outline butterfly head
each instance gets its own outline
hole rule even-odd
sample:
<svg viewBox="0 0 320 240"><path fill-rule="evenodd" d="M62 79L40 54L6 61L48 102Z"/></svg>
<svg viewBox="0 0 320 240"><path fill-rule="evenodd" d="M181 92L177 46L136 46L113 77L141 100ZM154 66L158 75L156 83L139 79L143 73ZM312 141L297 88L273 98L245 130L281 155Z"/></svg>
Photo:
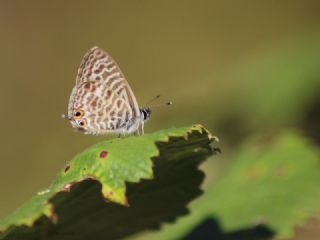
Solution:
<svg viewBox="0 0 320 240"><path fill-rule="evenodd" d="M143 121L145 121L149 120L151 113L151 109L148 107L142 107L144 108L140 108L141 115L143 119Z"/></svg>
<svg viewBox="0 0 320 240"><path fill-rule="evenodd" d="M148 101L146 105L149 107L141 107L140 110L143 121L145 121L149 120L150 116L152 111L151 112L151 107L157 107L167 105L172 105L172 102L171 101L164 103L162 103L154 105L148 105L152 102L160 98L160 95L157 95L157 96Z"/></svg>

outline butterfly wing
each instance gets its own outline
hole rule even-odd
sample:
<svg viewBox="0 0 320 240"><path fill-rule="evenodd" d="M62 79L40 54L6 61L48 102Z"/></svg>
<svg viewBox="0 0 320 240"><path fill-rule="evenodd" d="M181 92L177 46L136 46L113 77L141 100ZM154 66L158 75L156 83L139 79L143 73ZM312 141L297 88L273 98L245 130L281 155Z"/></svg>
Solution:
<svg viewBox="0 0 320 240"><path fill-rule="evenodd" d="M75 111L80 110L85 113L86 127L87 132L95 134L113 132L125 127L129 127L137 121L135 120L140 118L140 111L135 97L132 90L119 67L109 54L100 48L94 47L87 53L85 55L81 63L77 74L76 85L74 88L70 97L69 106L69 116L72 116Z"/></svg>

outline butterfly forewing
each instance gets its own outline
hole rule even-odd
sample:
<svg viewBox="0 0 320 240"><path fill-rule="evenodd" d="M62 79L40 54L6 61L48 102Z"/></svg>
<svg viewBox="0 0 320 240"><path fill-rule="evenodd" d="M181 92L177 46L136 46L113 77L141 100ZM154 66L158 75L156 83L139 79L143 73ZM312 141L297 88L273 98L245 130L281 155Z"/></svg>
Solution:
<svg viewBox="0 0 320 240"><path fill-rule="evenodd" d="M71 95L69 103L69 117L78 111L82 111L85 113L86 123L88 133L98 134L105 133L126 127L131 124L131 122L140 117L140 111L135 97L129 85L120 69L114 60L103 50L97 47L93 47L88 53L86 53L81 63L77 74L76 83Z"/></svg>

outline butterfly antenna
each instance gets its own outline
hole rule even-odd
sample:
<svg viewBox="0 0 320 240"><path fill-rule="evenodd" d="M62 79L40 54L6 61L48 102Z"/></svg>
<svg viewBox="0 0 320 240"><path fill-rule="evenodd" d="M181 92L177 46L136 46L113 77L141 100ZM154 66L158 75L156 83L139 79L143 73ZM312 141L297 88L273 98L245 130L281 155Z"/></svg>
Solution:
<svg viewBox="0 0 320 240"><path fill-rule="evenodd" d="M168 105L166 106L174 104L172 102L172 101L169 101L165 103L162 103L154 105L150 105L150 107L153 107L151 108L156 107L164 106Z"/></svg>
<svg viewBox="0 0 320 240"><path fill-rule="evenodd" d="M147 106L151 103L160 98L160 95L158 95L148 101L145 105L146 106Z"/></svg>

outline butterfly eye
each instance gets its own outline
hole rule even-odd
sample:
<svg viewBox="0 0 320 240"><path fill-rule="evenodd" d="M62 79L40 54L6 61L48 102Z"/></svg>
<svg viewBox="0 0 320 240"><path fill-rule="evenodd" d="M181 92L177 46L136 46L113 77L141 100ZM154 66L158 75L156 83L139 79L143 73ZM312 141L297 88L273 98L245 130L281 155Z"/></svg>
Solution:
<svg viewBox="0 0 320 240"><path fill-rule="evenodd" d="M80 110L75 110L74 113L74 118L80 118L84 116L84 111Z"/></svg>
<svg viewBox="0 0 320 240"><path fill-rule="evenodd" d="M77 123L82 127L86 127L87 123L86 120L81 120Z"/></svg>

